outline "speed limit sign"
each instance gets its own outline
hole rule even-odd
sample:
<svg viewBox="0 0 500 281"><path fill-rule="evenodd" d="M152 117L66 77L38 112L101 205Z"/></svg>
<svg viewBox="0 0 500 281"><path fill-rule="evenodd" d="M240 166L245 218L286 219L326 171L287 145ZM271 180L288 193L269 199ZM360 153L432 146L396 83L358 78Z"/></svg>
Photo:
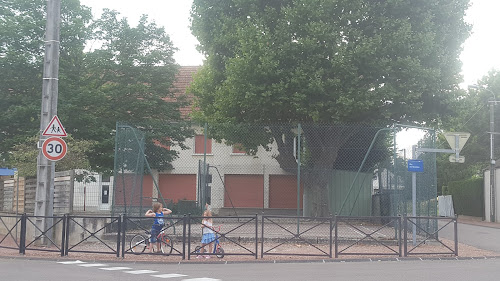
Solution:
<svg viewBox="0 0 500 281"><path fill-rule="evenodd" d="M43 155L48 159L53 161L57 161L62 159L66 154L67 150L67 146L65 141L61 138L57 137L50 137L44 141L42 148Z"/></svg>

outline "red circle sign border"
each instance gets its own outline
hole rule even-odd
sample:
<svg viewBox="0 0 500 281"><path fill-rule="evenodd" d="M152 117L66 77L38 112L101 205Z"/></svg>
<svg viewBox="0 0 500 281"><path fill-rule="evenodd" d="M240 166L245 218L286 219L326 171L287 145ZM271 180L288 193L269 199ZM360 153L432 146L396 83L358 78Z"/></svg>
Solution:
<svg viewBox="0 0 500 281"><path fill-rule="evenodd" d="M52 161L56 161L60 160L66 155L67 151L67 145L65 141L61 138L57 137L50 137L44 141L42 148L42 152L44 156L48 159ZM62 146L63 148L63 150L59 156L53 157L51 156L47 153L46 148L50 141L55 141L59 142Z"/></svg>

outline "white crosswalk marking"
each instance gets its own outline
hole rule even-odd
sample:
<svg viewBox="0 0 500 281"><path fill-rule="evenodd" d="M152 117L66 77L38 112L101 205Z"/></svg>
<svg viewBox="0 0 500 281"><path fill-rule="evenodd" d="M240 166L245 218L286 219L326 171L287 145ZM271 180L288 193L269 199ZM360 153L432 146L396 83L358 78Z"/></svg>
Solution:
<svg viewBox="0 0 500 281"><path fill-rule="evenodd" d="M181 281L221 281L220 279L216 279L203 277L204 278L198 278L184 279Z"/></svg>
<svg viewBox="0 0 500 281"><path fill-rule="evenodd" d="M154 273L158 273L158 271L150 270L130 270L133 268L127 267L106 267L106 264L94 263L89 263L78 260L74 261L62 261L57 263L61 264L70 265L74 265L91 268L92 267L100 267L99 269L103 270L112 271L122 271L126 273L139 275L140 274L152 274L149 276L153 277L166 279L173 278L187 277L187 275L171 273L172 274L159 274L151 275ZM221 279L217 279L211 278L204 277L200 278L196 278L182 279L182 281L222 281Z"/></svg>
<svg viewBox="0 0 500 281"><path fill-rule="evenodd" d="M70 261L60 262L57 263L64 264L81 264L85 263L85 262L78 260L74 261Z"/></svg>
<svg viewBox="0 0 500 281"><path fill-rule="evenodd" d="M77 266L88 267L99 267L106 266L106 264L80 264Z"/></svg>
<svg viewBox="0 0 500 281"><path fill-rule="evenodd" d="M125 273L134 274L149 274L158 272L159 271L145 270L136 270L132 271L124 271Z"/></svg>
<svg viewBox="0 0 500 281"><path fill-rule="evenodd" d="M113 271L124 270L129 270L133 268L127 267L111 267L107 268L99 268L103 270Z"/></svg>
<svg viewBox="0 0 500 281"><path fill-rule="evenodd" d="M188 275L176 274L162 274L160 275L151 275L152 277L165 278L171 278L184 277Z"/></svg>

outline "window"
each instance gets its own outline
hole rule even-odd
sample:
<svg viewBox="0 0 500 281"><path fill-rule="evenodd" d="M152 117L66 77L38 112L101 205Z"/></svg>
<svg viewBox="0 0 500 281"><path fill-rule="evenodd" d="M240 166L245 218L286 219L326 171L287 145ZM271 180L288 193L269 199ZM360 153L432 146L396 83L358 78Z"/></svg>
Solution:
<svg viewBox="0 0 500 281"><path fill-rule="evenodd" d="M241 144L234 144L232 147L232 153L235 154L246 154L246 152Z"/></svg>
<svg viewBox="0 0 500 281"><path fill-rule="evenodd" d="M204 154L204 135L196 135L195 138L195 146L194 153L197 154ZM208 154L212 154L212 139L207 139L206 148L207 151L205 152Z"/></svg>

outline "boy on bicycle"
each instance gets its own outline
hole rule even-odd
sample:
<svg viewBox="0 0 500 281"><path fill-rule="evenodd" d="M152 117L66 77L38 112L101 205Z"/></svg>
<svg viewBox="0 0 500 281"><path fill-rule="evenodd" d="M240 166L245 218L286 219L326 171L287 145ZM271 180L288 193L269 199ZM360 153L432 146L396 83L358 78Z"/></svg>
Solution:
<svg viewBox="0 0 500 281"><path fill-rule="evenodd" d="M164 226L164 216L165 216L172 213L172 211L171 210L167 208L163 208L162 204L159 202L155 202L153 205L153 210L148 210L145 214L146 217L155 217L154 222L151 229L151 239L150 237L151 247L150 249L151 253L154 249L153 248L153 243L157 242L157 249L159 252L161 245L161 241L157 241L157 237Z"/></svg>

